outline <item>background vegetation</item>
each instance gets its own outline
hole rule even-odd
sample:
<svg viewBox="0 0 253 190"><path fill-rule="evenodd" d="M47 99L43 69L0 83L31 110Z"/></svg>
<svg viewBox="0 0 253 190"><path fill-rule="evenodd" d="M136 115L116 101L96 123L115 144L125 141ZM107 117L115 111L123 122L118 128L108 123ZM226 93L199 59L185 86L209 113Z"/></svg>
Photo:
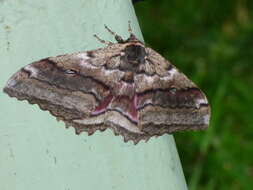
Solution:
<svg viewBox="0 0 253 190"><path fill-rule="evenodd" d="M237 190L242 189L253 189L253 1L247 0L225 0L221 1L207 0L148 0L137 3L135 6L136 11L146 43L150 46L155 49L167 58L190 78L206 93L212 108L212 114L210 128L202 132L194 132L180 133L175 135L177 145L187 182L190 190L223 189Z"/></svg>

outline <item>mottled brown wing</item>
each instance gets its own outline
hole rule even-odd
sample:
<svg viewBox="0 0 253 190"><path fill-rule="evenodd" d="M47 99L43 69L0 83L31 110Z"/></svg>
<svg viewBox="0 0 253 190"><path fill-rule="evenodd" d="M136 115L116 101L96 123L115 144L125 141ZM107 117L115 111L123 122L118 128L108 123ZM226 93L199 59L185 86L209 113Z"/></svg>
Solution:
<svg viewBox="0 0 253 190"><path fill-rule="evenodd" d="M135 79L137 88L138 102L137 104L139 125L142 131L152 136L155 135L161 135L165 133L171 133L177 131L206 129L208 127L210 114L210 109L206 97L196 85L187 78L184 74L180 72L172 65L161 56L153 50L147 47L148 57L148 61L155 65L154 70L156 71L153 75L149 75L146 73L142 73L135 76Z"/></svg>
<svg viewBox="0 0 253 190"><path fill-rule="evenodd" d="M20 100L26 100L30 103L39 105L41 109L50 111L50 113L67 124L75 127L76 133L86 131L90 134L99 129L103 130L107 128L109 124L112 126L113 120L117 120L117 113L110 114L109 112L103 115L99 118L92 118L91 114L99 104L107 98L111 93L110 88L119 82L122 76L122 72L118 70L107 70L104 64L108 62L112 63L115 58L116 60L121 50L121 45L116 45L88 52L83 52L63 55L55 57L50 57L30 64L22 68L9 79L4 89L7 94ZM122 125L128 125L129 121L126 120ZM120 129L119 129L115 130L117 134Z"/></svg>

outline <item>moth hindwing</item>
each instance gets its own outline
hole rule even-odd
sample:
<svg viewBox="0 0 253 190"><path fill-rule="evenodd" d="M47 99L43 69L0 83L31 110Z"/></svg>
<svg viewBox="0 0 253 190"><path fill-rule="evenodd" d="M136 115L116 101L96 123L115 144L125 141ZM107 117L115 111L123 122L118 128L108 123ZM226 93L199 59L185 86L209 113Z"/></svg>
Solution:
<svg viewBox="0 0 253 190"><path fill-rule="evenodd" d="M183 74L178 71L176 67L151 48L147 47L133 35L129 26L130 36L126 41L106 27L109 32L115 36L117 43L106 42L95 36L100 42L108 44L105 48L84 52L69 54L53 57L46 58L28 65L22 68L9 79L3 91L12 97L16 97L19 100L28 100L29 103L34 103L39 105L41 109L47 110L58 119L64 121L67 126L73 126L77 134L86 131L90 135L97 130L103 131L108 128L112 129L116 135L122 135L125 142L131 140L137 143L141 140L147 140L153 136L157 136L178 131L191 130L198 130L207 128L209 122L210 110L206 97L196 85L192 82Z"/></svg>

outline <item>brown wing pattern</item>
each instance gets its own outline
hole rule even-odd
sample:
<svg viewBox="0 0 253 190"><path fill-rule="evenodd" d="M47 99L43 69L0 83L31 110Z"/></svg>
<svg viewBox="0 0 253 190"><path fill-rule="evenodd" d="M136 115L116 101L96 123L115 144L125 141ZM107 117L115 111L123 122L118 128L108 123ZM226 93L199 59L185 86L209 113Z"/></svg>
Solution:
<svg viewBox="0 0 253 190"><path fill-rule="evenodd" d="M116 135L122 135L125 141L133 140L135 144L142 140L147 140L153 136L185 130L192 130L203 129L208 126L210 112L207 100L204 94L189 79L155 51L149 48L144 48L143 44L135 42L131 44L127 43L119 43L103 48L92 51L69 54L44 59L33 63L26 66L12 76L3 90L12 97L16 97L20 100L27 100L31 103L38 104L42 110L47 110L58 119L63 120L67 126L73 126L78 134L85 131L91 136L97 129L102 131L108 128L112 129ZM143 56L138 58L137 53ZM137 64L136 60L141 64Z"/></svg>

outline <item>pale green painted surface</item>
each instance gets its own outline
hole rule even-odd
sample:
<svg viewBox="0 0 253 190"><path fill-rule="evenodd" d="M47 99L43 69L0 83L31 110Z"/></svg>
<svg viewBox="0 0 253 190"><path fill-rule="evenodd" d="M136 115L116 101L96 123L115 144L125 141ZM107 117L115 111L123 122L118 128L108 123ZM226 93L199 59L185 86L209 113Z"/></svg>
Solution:
<svg viewBox="0 0 253 190"><path fill-rule="evenodd" d="M65 129L63 123L56 121L48 112L42 111L35 105L30 105L26 102L21 102L0 92L0 190L38 190L42 189L71 190L107 190L111 189L120 190L183 190L187 189L173 137L168 135L158 138L151 139L148 143L142 142L136 146L131 143L124 144L121 137L117 137L109 130L103 133L98 132L94 135L89 137L85 134L76 137L73 128ZM131 19L134 32L142 39L139 27L130 0L101 0L97 1L93 0L0 0L0 61L1 65L0 88L2 89L8 78L21 67L33 61L50 56L96 48L101 46L93 37L94 32L104 39L114 39L102 28L105 23L124 37L128 37L127 26L127 21Z"/></svg>

